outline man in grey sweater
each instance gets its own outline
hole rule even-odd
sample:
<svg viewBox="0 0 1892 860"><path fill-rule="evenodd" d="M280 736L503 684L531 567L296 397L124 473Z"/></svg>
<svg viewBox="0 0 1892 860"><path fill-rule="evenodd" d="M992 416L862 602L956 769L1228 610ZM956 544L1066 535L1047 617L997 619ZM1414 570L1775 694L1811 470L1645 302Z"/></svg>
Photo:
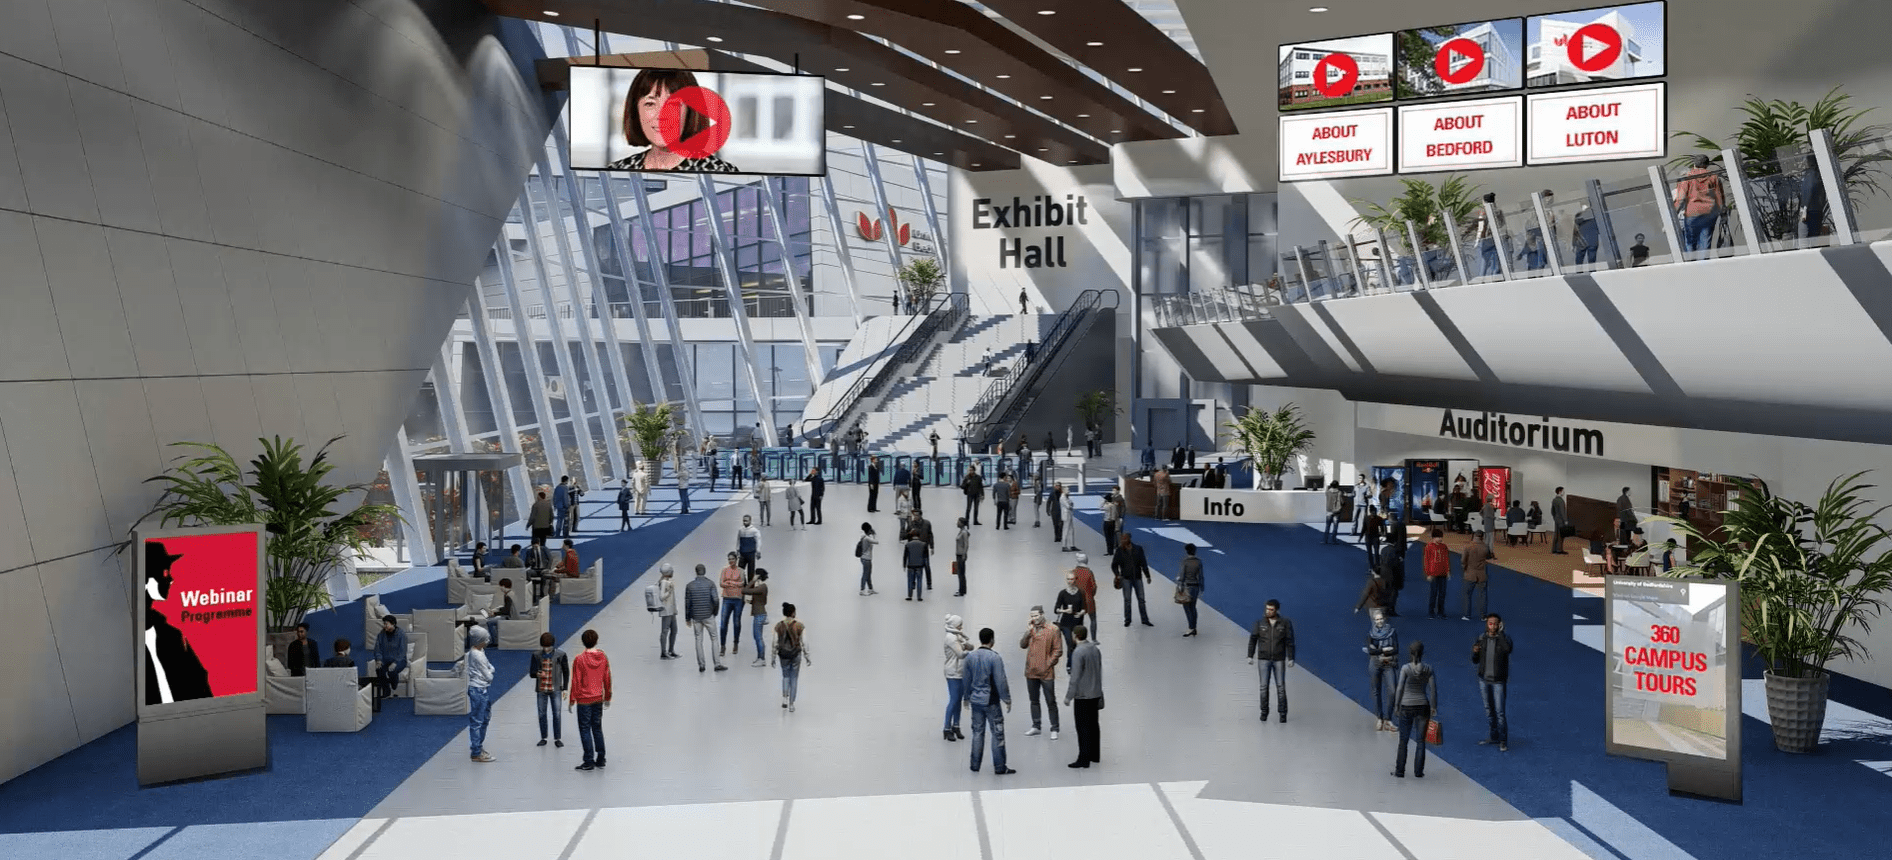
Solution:
<svg viewBox="0 0 1892 860"><path fill-rule="evenodd" d="M1064 703L1073 707L1079 747L1077 759L1066 766L1070 768L1087 768L1093 763L1101 763L1100 750L1099 712L1104 708L1104 696L1101 677L1102 659L1100 647L1089 639L1087 629L1080 625L1072 631L1077 644Z"/></svg>
<svg viewBox="0 0 1892 860"><path fill-rule="evenodd" d="M705 655L705 639L715 642L716 634L714 626L718 604L717 586L707 577L707 571L704 565L698 563L695 567L695 576L685 589L684 609L686 620L692 629L700 672L706 671ZM727 667L721 662L719 650L713 646L710 650L716 671L726 671Z"/></svg>

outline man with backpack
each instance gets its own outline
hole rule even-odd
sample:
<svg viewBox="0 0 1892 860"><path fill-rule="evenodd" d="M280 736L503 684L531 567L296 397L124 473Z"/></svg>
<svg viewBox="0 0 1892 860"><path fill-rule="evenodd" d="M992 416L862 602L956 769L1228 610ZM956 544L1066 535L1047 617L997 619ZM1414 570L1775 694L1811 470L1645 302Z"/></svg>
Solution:
<svg viewBox="0 0 1892 860"><path fill-rule="evenodd" d="M1338 480L1334 478L1325 492L1325 508L1327 514L1322 543L1339 544L1338 527L1344 515L1346 496Z"/></svg>
<svg viewBox="0 0 1892 860"><path fill-rule="evenodd" d="M774 626L775 643L770 665L780 665L782 673L782 708L794 713L798 690L799 671L803 664L812 665L807 646L804 625L796 617L796 607L790 603L783 603L782 608L784 618Z"/></svg>

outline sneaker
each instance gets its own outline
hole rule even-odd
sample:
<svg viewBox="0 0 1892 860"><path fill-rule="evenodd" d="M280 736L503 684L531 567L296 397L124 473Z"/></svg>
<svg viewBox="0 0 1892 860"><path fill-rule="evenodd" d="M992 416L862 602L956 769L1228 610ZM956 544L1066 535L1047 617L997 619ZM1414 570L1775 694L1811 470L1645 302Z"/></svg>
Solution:
<svg viewBox="0 0 1892 860"><path fill-rule="evenodd" d="M1508 752L1508 743L1500 743L1499 748L1501 752Z"/></svg>
<svg viewBox="0 0 1892 860"><path fill-rule="evenodd" d="M563 748L564 746L562 739L558 740L554 740L554 744L556 748Z"/></svg>
<svg viewBox="0 0 1892 860"><path fill-rule="evenodd" d="M1039 727L1034 726L1026 731L1023 735L1028 736L1036 736L1042 733Z"/></svg>
<svg viewBox="0 0 1892 860"><path fill-rule="evenodd" d="M719 664L715 666L715 671L721 672L723 671L727 671L728 667L725 665Z"/></svg>
<svg viewBox="0 0 1892 860"><path fill-rule="evenodd" d="M1057 729L1053 729L1049 734L1049 738L1054 741L1058 739L1059 733Z"/></svg>
<svg viewBox="0 0 1892 860"><path fill-rule="evenodd" d="M1468 621L1473 620L1468 616L1461 616L1461 620L1464 621Z"/></svg>
<svg viewBox="0 0 1892 860"><path fill-rule="evenodd" d="M604 769L606 765L605 759L601 756L595 761L595 767L599 769Z"/></svg>
<svg viewBox="0 0 1892 860"><path fill-rule="evenodd" d="M750 664L754 667L766 667L766 661L760 658L758 658Z"/></svg>
<svg viewBox="0 0 1892 860"><path fill-rule="evenodd" d="M796 709L795 703L791 702L788 706L789 712L794 713Z"/></svg>
<svg viewBox="0 0 1892 860"><path fill-rule="evenodd" d="M596 769L594 764L588 762L586 763L582 763L573 769L577 771L591 771Z"/></svg>
<svg viewBox="0 0 1892 860"><path fill-rule="evenodd" d="M471 761L482 763L489 763L497 760L490 753L482 752L479 756L473 757Z"/></svg>
<svg viewBox="0 0 1892 860"><path fill-rule="evenodd" d="M870 589L866 592L869 596L873 596L878 594L877 590Z"/></svg>
<svg viewBox="0 0 1892 860"><path fill-rule="evenodd" d="M536 746L541 747L546 746L548 742L545 738L541 738L537 743Z"/></svg>

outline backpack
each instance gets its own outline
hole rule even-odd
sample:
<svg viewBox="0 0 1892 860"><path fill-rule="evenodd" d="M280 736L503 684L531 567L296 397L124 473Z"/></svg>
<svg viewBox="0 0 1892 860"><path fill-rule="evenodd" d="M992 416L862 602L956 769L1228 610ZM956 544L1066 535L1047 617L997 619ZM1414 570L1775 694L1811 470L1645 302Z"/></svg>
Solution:
<svg viewBox="0 0 1892 860"><path fill-rule="evenodd" d="M647 610L654 613L662 611L663 607L659 594L660 590L658 585L651 585L646 587L644 594L646 601L646 606Z"/></svg>
<svg viewBox="0 0 1892 860"><path fill-rule="evenodd" d="M793 620L789 620L778 624L776 635L776 655L779 660L785 662L793 662L798 661L801 653L801 625Z"/></svg>
<svg viewBox="0 0 1892 860"><path fill-rule="evenodd" d="M864 557L866 547L865 538L858 539L854 554L857 559Z"/></svg>

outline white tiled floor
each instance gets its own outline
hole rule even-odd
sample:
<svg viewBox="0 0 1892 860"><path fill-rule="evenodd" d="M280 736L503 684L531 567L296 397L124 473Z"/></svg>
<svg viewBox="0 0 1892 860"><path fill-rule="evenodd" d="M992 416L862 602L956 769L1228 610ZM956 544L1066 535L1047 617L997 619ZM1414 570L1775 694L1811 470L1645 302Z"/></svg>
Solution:
<svg viewBox="0 0 1892 860"><path fill-rule="evenodd" d="M892 856L922 860L957 860L979 856L981 850L970 792L797 800L793 805L780 860L880 860Z"/></svg>
<svg viewBox="0 0 1892 860"><path fill-rule="evenodd" d="M980 794L994 860L1037 860L1053 845L1059 855L1087 858L1110 857L1188 860L1189 852L1155 792L1155 785L1132 784L987 791Z"/></svg>
<svg viewBox="0 0 1892 860"><path fill-rule="evenodd" d="M570 860L621 860L633 845L637 856L702 860L752 860L771 856L782 813L782 802L762 802L606 809L598 811L570 856Z"/></svg>

